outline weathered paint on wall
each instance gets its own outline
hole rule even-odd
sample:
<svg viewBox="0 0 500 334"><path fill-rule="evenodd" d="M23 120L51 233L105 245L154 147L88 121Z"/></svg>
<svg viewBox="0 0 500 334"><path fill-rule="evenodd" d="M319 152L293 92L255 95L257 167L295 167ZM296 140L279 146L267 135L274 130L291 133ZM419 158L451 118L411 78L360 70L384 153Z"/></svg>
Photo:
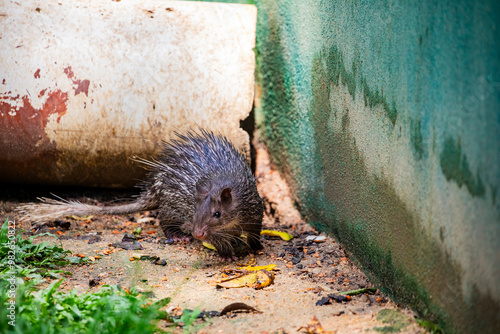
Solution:
<svg viewBox="0 0 500 334"><path fill-rule="evenodd" d="M257 117L275 161L285 173L295 193L297 206L310 223L335 235L355 257L376 283L397 300L410 304L423 316L437 322L451 332L468 333L500 333L500 203L497 194L500 180L500 4L496 1L412 1L404 4L396 1L298 1L271 0L258 2L257 55L259 95Z"/></svg>

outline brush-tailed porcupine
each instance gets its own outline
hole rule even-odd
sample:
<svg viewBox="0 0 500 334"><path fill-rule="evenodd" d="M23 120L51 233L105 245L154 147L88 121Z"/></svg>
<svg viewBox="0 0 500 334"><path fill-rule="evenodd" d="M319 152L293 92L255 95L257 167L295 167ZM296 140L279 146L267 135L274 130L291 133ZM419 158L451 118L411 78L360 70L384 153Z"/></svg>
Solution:
<svg viewBox="0 0 500 334"><path fill-rule="evenodd" d="M41 221L69 215L118 214L132 213L144 210L158 209L158 218L166 237L181 238L192 236L197 239L213 244L223 258L230 259L234 256L235 247L245 243L250 251L254 251L262 248L260 237L264 207L263 202L257 191L255 180L244 156L223 136L202 129L199 133L191 131L184 135L177 134L177 139L165 142L162 154L155 160L138 160L150 167L149 175L140 185L142 191L136 200L127 204L102 207L84 204L74 201L58 200L43 198L41 204L27 204L18 209L24 213L25 218L34 221Z"/></svg>

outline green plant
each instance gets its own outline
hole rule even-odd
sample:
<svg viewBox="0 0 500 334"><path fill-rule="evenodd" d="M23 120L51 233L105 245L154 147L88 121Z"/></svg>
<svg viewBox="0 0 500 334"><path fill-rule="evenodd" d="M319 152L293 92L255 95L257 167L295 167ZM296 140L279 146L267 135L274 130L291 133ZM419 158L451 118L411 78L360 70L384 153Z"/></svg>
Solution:
<svg viewBox="0 0 500 334"><path fill-rule="evenodd" d="M75 290L68 292L58 291L63 279L51 283L46 289L35 291L33 284L22 284L18 285L15 313L15 327L5 321L0 321L0 333L40 333L44 334L75 333L87 333L91 334L102 333L155 333L159 331L156 325L158 319L167 319L167 314L159 310L169 303L170 299L166 298L153 303L143 295L133 289L129 292L116 286L102 286L97 292L78 295ZM9 300L5 282L0 284L0 303L6 307L0 307L0 318L7 319Z"/></svg>
<svg viewBox="0 0 500 334"><path fill-rule="evenodd" d="M178 319L173 319L175 323L182 323L183 325L184 330L183 332L187 334L188 333L194 333L198 328L199 327L194 325L198 317L201 313L200 307L196 307L194 310L186 309L183 310L183 312L182 316Z"/></svg>
<svg viewBox="0 0 500 334"><path fill-rule="evenodd" d="M69 274L68 272L56 269L58 266L62 266L86 262L86 258L70 257L71 251L63 249L60 242L58 245L47 242L43 242L38 244L34 243L34 238L42 236L50 236L56 238L52 233L44 233L24 239L21 234L23 230L17 230L9 229L9 220L7 219L0 229L0 280L4 280L8 276L15 274L15 276L32 278L49 277L59 278L58 274L63 273Z"/></svg>
<svg viewBox="0 0 500 334"><path fill-rule="evenodd" d="M433 323L434 322L418 319L416 319L417 323L421 326L423 327L431 333L429 334L444 334L444 332L441 328L441 327Z"/></svg>

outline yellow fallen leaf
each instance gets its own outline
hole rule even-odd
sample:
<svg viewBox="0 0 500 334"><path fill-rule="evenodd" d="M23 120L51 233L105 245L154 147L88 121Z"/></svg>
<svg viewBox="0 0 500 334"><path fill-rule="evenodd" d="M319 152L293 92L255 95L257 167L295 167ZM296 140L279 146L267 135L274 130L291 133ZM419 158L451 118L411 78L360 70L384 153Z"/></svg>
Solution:
<svg viewBox="0 0 500 334"><path fill-rule="evenodd" d="M255 271L245 275L240 276L236 278L227 279L222 281L217 284L217 287L229 288L252 287L256 289L261 289L269 285L273 282L274 278L273 274L265 270L258 270L260 271Z"/></svg>
<svg viewBox="0 0 500 334"><path fill-rule="evenodd" d="M274 279L274 274L266 270L262 270L255 272L257 273L256 282L252 286L256 289L261 289L273 283Z"/></svg>
<svg viewBox="0 0 500 334"><path fill-rule="evenodd" d="M207 242L203 242L203 244L202 242L203 246L207 248L212 250L217 251L217 249L211 244Z"/></svg>
<svg viewBox="0 0 500 334"><path fill-rule="evenodd" d="M261 266L249 266L251 265L244 267L238 267L237 269L241 270L252 271L267 270L269 271L275 268L276 266L276 264L269 264L271 265Z"/></svg>
<svg viewBox="0 0 500 334"><path fill-rule="evenodd" d="M147 256L148 255L137 253L133 253L131 257L128 259L131 261L140 260L143 256Z"/></svg>
<svg viewBox="0 0 500 334"><path fill-rule="evenodd" d="M244 287L248 286L249 287L253 285L256 281L257 277L257 272L254 272L234 278L226 279L220 282L217 286L227 288L235 288Z"/></svg>
<svg viewBox="0 0 500 334"><path fill-rule="evenodd" d="M278 231L272 230L262 230L260 234L262 235L275 236L281 237L284 241L288 241L292 239L293 237L293 236L285 232Z"/></svg>

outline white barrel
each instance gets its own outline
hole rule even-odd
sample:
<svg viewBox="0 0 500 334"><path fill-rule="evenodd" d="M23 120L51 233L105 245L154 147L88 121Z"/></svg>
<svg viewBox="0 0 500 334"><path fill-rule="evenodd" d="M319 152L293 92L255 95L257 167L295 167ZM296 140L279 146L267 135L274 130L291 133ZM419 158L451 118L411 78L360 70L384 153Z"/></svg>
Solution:
<svg viewBox="0 0 500 334"><path fill-rule="evenodd" d="M248 115L252 107L254 84L256 7L249 5L148 0L106 1L59 0L33 1L18 1L4 0L0 5L0 181L31 183L119 187L132 185L145 174L143 168L129 158L133 156L148 158L159 153L162 140L171 138L175 130L181 132L198 127L220 132L228 137L240 148L248 151L248 135L239 128L239 122Z"/></svg>

